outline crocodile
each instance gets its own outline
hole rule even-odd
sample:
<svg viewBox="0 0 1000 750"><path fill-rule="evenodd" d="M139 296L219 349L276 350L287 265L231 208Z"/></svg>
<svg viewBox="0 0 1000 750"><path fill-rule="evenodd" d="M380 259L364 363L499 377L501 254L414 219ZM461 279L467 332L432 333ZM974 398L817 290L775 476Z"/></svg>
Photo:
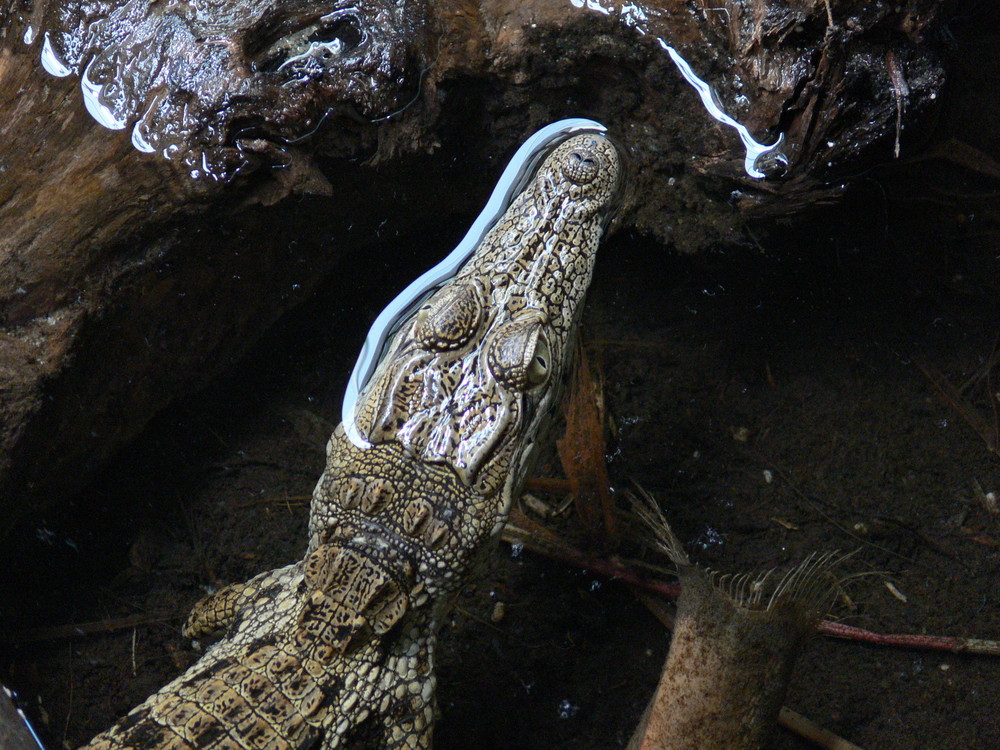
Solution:
<svg viewBox="0 0 1000 750"><path fill-rule="evenodd" d="M598 245L619 188L621 164L616 148L601 131L570 135L551 150L461 268L397 324L346 422L340 423L327 444L326 465L311 499L308 550L299 562L221 589L195 605L183 629L190 639L223 634L193 666L91 741L87 748L211 748L430 748L435 714L435 637L456 595L492 547L522 486L562 389Z"/></svg>

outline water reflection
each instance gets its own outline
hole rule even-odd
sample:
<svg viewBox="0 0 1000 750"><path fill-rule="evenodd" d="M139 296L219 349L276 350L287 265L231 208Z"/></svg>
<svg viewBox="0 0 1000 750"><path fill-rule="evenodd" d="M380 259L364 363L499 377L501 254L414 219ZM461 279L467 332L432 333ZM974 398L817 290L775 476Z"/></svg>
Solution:
<svg viewBox="0 0 1000 750"><path fill-rule="evenodd" d="M49 33L47 31L43 37L43 44L40 57L42 66L49 74L59 78L69 76L72 72L71 68L66 65L55 53ZM26 38L25 43L30 44Z"/></svg>
<svg viewBox="0 0 1000 750"><path fill-rule="evenodd" d="M25 45L32 46L41 34L40 62L46 72L58 78L78 75L87 112L103 127L116 131L132 127L131 143L138 151L176 159L192 175L224 183L250 166L280 162L282 144L293 142L318 126L335 107L368 121L387 115L413 96L409 66L417 40L413 34L417 4L380 0L319 15L312 3L288 3L283 0L251 0L245 3L163 3L156 0L64 0L56 6L40 9L22 37Z"/></svg>
<svg viewBox="0 0 1000 750"><path fill-rule="evenodd" d="M126 126L126 121L115 115L112 109L105 104L103 100L104 87L93 82L91 78L91 71L97 58L95 56L87 65L81 78L81 88L86 108L92 117L102 126L111 130L123 130Z"/></svg>
<svg viewBox="0 0 1000 750"><path fill-rule="evenodd" d="M749 176L758 179L783 173L789 164L789 159L783 151L784 135L780 135L775 143L768 145L757 142L745 126L726 114L716 93L709 84L697 76L689 64L675 49L662 38L650 32L651 13L655 21L657 12L634 3L623 3L617 6L603 4L598 0L569 0L574 7L594 11L606 16L617 14L623 24L644 36L652 36L658 44L670 57L688 83L695 89L708 113L716 120L735 129L746 151L743 167Z"/></svg>

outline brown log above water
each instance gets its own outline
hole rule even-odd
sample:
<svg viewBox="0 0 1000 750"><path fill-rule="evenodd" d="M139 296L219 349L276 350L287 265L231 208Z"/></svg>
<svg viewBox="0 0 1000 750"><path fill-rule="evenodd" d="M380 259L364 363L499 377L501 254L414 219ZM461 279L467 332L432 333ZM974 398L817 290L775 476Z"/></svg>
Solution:
<svg viewBox="0 0 1000 750"><path fill-rule="evenodd" d="M748 218L793 214L837 196L849 175L916 145L939 100L945 76L932 37L946 18L944 0L871 3L854 0L728 0L639 4L550 0L308 2L269 0L190 2L20 0L0 10L0 452L0 516L14 519L30 507L64 499L171 399L202 386L234 361L274 319L328 276L344 254L378 243L382 222L405 234L445 215L473 215L509 154L532 130L560 117L587 116L604 122L629 159L634 185L621 222L685 252L734 239ZM784 132L788 167L768 180L753 180L743 172L743 151L733 131L710 119L658 40L670 42L717 91L725 109L767 144ZM99 125L84 107L81 78L90 92L91 110L117 131ZM421 248L429 263L447 248Z"/></svg>

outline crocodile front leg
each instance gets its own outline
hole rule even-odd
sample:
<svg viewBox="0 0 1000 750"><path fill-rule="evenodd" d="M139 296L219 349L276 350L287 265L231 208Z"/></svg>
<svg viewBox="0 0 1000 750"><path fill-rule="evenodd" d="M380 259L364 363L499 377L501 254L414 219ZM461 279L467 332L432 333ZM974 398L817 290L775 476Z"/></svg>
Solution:
<svg viewBox="0 0 1000 750"><path fill-rule="evenodd" d="M377 540L380 534L353 530L321 544L301 562L222 589L196 605L185 630L191 635L203 635L225 626L228 635L208 650L202 660L131 712L113 728L95 738L89 747L113 750L132 748L208 749L265 748L276 750L311 747L318 741L321 748L430 748L435 683L432 668L431 602L413 584L413 565L403 556L390 553Z"/></svg>
<svg viewBox="0 0 1000 750"><path fill-rule="evenodd" d="M259 592L256 582L262 578L272 576L270 572L244 583L230 584L197 602L190 613L182 630L184 637L191 639L198 639L211 635L227 628L233 623L238 615Z"/></svg>
<svg viewBox="0 0 1000 750"><path fill-rule="evenodd" d="M320 737L320 729L304 719L315 715L327 698L320 685L290 649L284 647L282 634L294 629L304 577L301 563L261 574L248 582L226 588L196 606L192 619L196 631L203 634L227 622L230 636L209 649L202 659L131 712L110 729L94 738L87 748L121 750L125 748L203 748L214 749L256 747L289 748L306 746Z"/></svg>

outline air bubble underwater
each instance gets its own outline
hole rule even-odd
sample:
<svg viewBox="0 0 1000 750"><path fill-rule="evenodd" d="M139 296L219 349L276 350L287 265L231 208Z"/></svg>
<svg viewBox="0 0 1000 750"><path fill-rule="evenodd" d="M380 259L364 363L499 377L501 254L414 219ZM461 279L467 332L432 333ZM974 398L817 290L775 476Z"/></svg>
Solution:
<svg viewBox="0 0 1000 750"><path fill-rule="evenodd" d="M123 93L124 79L116 78L110 82L100 83L102 65L107 58L107 53L99 51L87 58L76 59L60 50L60 45L70 43L53 32L44 32L39 59L46 72L55 77L64 78L76 74L80 76L80 88L85 108L94 121L106 129L119 132L131 126L130 141L135 150L145 154L160 154L164 159L172 160L183 156L184 148L173 126L162 132L151 124L163 102L163 94L153 95L140 117L131 111L133 102ZM188 175L193 179L208 178L214 181L224 181L232 174L218 170L208 161L206 152L189 153ZM25 34L25 40L34 35Z"/></svg>
<svg viewBox="0 0 1000 750"><path fill-rule="evenodd" d="M557 712L559 718L565 720L574 718L580 710L580 706L567 699L563 699L558 705Z"/></svg>
<svg viewBox="0 0 1000 750"><path fill-rule="evenodd" d="M59 58L54 49L48 31L43 35L43 43L40 58L42 66L50 75L61 78L69 76L73 71Z"/></svg>
<svg viewBox="0 0 1000 750"><path fill-rule="evenodd" d="M87 65L81 78L81 88L87 110L96 121L104 127L110 130L121 130L125 128L127 123L116 115L103 101L103 86L92 81L90 77L91 69L97 59L95 55Z"/></svg>

